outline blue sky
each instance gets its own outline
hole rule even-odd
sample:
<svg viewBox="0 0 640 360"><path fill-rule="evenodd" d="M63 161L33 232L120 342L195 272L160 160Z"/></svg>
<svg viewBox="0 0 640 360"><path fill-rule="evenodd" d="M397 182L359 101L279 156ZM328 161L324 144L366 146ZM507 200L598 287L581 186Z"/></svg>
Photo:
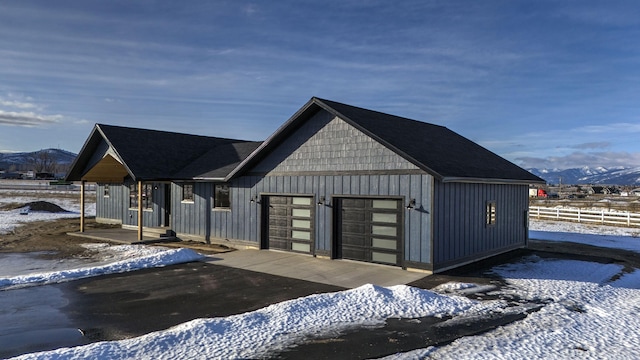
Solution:
<svg viewBox="0 0 640 360"><path fill-rule="evenodd" d="M640 1L418 1L334 0L322 1L36 1L0 1L0 151L31 151L55 146L78 153L95 122L253 140L263 140L314 96L446 126L523 167L640 166Z"/></svg>

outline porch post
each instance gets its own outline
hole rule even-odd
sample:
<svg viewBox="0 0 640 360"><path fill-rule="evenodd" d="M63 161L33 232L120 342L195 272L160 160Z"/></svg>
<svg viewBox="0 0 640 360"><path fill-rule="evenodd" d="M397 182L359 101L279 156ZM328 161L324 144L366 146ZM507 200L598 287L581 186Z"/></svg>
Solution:
<svg viewBox="0 0 640 360"><path fill-rule="evenodd" d="M80 232L84 232L85 230L85 185L86 181L82 180L81 182L80 193L80 216L81 214L80 221Z"/></svg>
<svg viewBox="0 0 640 360"><path fill-rule="evenodd" d="M142 181L138 181L138 241L142 241L143 239L143 198L142 193L143 189L143 185Z"/></svg>

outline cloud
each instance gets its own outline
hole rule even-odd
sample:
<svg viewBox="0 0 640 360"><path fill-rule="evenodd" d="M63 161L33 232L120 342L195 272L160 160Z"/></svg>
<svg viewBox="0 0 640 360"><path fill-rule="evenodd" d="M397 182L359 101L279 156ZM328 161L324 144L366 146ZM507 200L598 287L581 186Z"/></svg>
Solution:
<svg viewBox="0 0 640 360"><path fill-rule="evenodd" d="M594 125L586 126L574 129L573 131L581 131L587 133L624 133L632 133L640 132L640 123L628 123L613 123L605 125Z"/></svg>
<svg viewBox="0 0 640 360"><path fill-rule="evenodd" d="M9 112L0 110L0 125L14 126L31 127L38 127L42 126L56 123L60 121L63 117L60 115L44 115L38 114L31 112Z"/></svg>
<svg viewBox="0 0 640 360"><path fill-rule="evenodd" d="M7 100L3 99L0 98L0 105L8 107L16 108L21 109L34 109L38 108L38 106L32 103L23 102L11 100Z"/></svg>
<svg viewBox="0 0 640 360"><path fill-rule="evenodd" d="M620 152L574 152L570 154L562 156L550 156L545 158L537 157L520 157L515 159L518 164L525 168L549 168L558 169L577 168L586 166L593 167L601 166L606 167L620 166L631 167L640 166L640 153Z"/></svg>
<svg viewBox="0 0 640 360"><path fill-rule="evenodd" d="M611 146L611 143L606 141L601 141L603 142L591 142L573 145L569 146L569 148L578 149L602 149L607 148Z"/></svg>
<svg viewBox="0 0 640 360"><path fill-rule="evenodd" d="M245 15L250 16L251 16L258 12L258 6L255 4L248 4L242 8L242 11Z"/></svg>

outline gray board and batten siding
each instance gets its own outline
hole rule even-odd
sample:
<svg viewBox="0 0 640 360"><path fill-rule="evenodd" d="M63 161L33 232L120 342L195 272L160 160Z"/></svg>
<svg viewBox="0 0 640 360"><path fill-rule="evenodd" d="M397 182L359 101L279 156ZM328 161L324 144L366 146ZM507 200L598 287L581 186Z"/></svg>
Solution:
<svg viewBox="0 0 640 360"><path fill-rule="evenodd" d="M462 183L435 181L434 195L433 232L433 271L440 271L525 246L528 238L528 185L508 184ZM486 207L488 202L495 202L495 224L487 225Z"/></svg>
<svg viewBox="0 0 640 360"><path fill-rule="evenodd" d="M96 218L99 222L108 223L115 223L130 227L137 226L138 214L138 208L130 208L130 184L136 184L132 182L123 184L112 183L110 184L102 183L98 183L96 189L96 194L98 198L96 202ZM145 227L171 227L167 222L166 213L166 207L171 205L165 203L165 198L167 195L166 187L170 186L170 183L147 182L146 185L151 186L152 196L151 207L143 209L143 223ZM105 187L109 186L108 195L105 195Z"/></svg>

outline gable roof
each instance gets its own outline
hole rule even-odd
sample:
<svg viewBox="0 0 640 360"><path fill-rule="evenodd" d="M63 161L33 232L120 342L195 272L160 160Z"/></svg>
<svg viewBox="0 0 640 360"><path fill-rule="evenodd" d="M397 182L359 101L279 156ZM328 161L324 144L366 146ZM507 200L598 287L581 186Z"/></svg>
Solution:
<svg viewBox="0 0 640 360"><path fill-rule="evenodd" d="M232 178L246 171L262 159L305 121L319 111L324 110L345 121L441 181L474 181L533 183L544 183L545 181L468 139L442 126L422 122L406 118L313 97L253 153L240 164L226 179Z"/></svg>
<svg viewBox="0 0 640 360"><path fill-rule="evenodd" d="M261 143L241 140L193 135L171 132L107 125L102 124L96 124L94 128L68 173L66 179L70 181L80 180L87 171L91 160L103 140L115 154L116 159L121 162L130 177L137 181L142 180L184 180L202 178L224 178L230 170L234 168Z"/></svg>

